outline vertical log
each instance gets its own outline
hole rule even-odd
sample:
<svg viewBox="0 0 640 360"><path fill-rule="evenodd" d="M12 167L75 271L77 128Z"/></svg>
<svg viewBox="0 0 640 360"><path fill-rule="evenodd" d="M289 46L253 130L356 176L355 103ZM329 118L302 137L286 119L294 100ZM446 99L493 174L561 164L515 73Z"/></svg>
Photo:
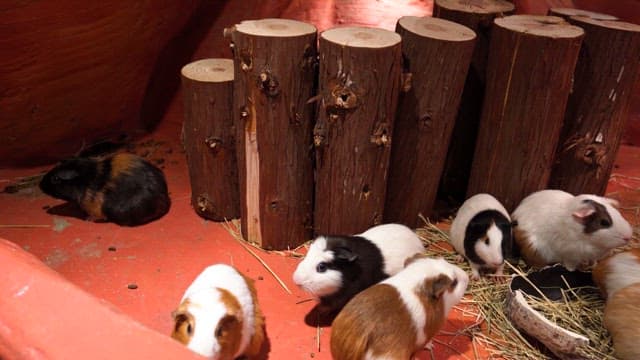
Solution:
<svg viewBox="0 0 640 360"><path fill-rule="evenodd" d="M482 102L485 90L486 67L489 48L490 32L493 19L514 13L515 7L512 3L501 0L479 0L475 1L461 0L435 0L433 13L435 17L450 20L468 27L476 33L477 37L471 63L465 82L464 88L441 179L439 194L440 198L460 203L465 199L481 114Z"/></svg>
<svg viewBox="0 0 640 360"><path fill-rule="evenodd" d="M510 212L524 196L547 186L555 149L557 143L577 58L584 32L578 27L569 25L562 18L547 16L515 15L496 20L492 33L487 70L487 85L475 154L472 166L468 195L484 192L494 194Z"/></svg>
<svg viewBox="0 0 640 360"><path fill-rule="evenodd" d="M234 113L238 134L238 155L243 236L249 241L254 242L266 249L284 249L297 246L310 238L312 229L313 171L312 145L313 107L306 102L313 97L316 69L316 50L317 32L315 27L306 23L283 19L263 19L254 21L244 21L225 33L231 36L234 50L235 75L234 88Z"/></svg>
<svg viewBox="0 0 640 360"><path fill-rule="evenodd" d="M628 116L631 97L640 66L640 26L625 22L602 20L581 16L571 16L569 22L584 29L585 37L575 70L573 91L569 99L567 109L549 185L575 194L583 193L604 194L622 138Z"/></svg>
<svg viewBox="0 0 640 360"><path fill-rule="evenodd" d="M204 218L220 221L240 217L239 196L234 128L232 115L233 101L232 93L234 72L233 61L229 59L205 59L190 63L183 67L181 72L184 109L184 120L182 130L182 139L186 154L192 193L191 203L196 212Z"/></svg>
<svg viewBox="0 0 640 360"><path fill-rule="evenodd" d="M400 98L395 121L384 218L386 222L398 222L414 228L420 226L419 215L429 216L434 203L451 133L453 128L476 37L475 33L467 27L450 21L436 18L406 16L398 20L396 31L402 38L402 49L405 65L403 78L411 82L405 82Z"/></svg>
<svg viewBox="0 0 640 360"><path fill-rule="evenodd" d="M399 92L401 68L401 37L396 33L376 28L346 27L327 30L320 35L320 66L319 85L320 107L316 125L314 129L314 143L316 147L316 182L315 231L319 233L356 233L382 221L393 126Z"/></svg>

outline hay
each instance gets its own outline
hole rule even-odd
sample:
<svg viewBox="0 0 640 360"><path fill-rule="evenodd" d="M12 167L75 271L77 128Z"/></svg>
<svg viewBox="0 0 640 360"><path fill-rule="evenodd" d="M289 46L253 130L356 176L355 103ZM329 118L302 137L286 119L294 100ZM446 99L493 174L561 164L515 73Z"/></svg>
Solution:
<svg viewBox="0 0 640 360"><path fill-rule="evenodd" d="M539 347L531 342L531 338L517 330L507 316L505 308L505 303L509 289L509 282L500 282L493 279L483 278L479 281L471 281L466 293L471 296L462 300L463 311L472 316L476 314L479 322L457 332L470 337L473 344L477 343L485 347L492 356L508 359L550 359L554 357L543 346ZM603 314L604 300L595 291L585 292L570 289L566 293L562 302L553 302L527 296L529 304L559 326L590 338L589 346L580 350L580 355L587 359L615 359L610 337L603 325ZM425 225L417 230L417 234L422 240L429 256L440 257L458 265L469 273L470 268L467 262L457 263L458 256L448 243L448 232L424 219ZM505 273L515 273L526 274L525 265L521 263L514 266L509 265L505 268ZM569 295L576 298L570 301ZM449 224L444 223L444 228Z"/></svg>

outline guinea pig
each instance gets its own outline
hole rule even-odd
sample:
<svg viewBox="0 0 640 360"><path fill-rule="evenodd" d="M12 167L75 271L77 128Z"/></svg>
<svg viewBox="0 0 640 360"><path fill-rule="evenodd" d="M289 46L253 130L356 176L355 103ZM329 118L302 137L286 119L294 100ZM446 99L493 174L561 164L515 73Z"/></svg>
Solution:
<svg viewBox="0 0 640 360"><path fill-rule="evenodd" d="M604 324L612 336L614 351L617 358L623 360L635 360L640 359L640 342L638 342L638 334L640 334L640 282L623 288L609 295L604 311Z"/></svg>
<svg viewBox="0 0 640 360"><path fill-rule="evenodd" d="M605 298L610 296L618 290L635 283L640 283L640 249L634 248L610 256L598 261L593 269L592 274L594 281L601 291Z"/></svg>
<svg viewBox="0 0 640 360"><path fill-rule="evenodd" d="M441 258L435 259L419 254L409 259L405 268L395 275L357 294L343 309L335 319L332 325L330 345L333 358L337 360L386 359L413 359L413 354L426 346L430 346L431 340L443 325L451 308L461 300L468 284L468 275L460 268L447 262Z"/></svg>
<svg viewBox="0 0 640 360"><path fill-rule="evenodd" d="M499 276L503 274L504 258L511 249L512 240L511 231L511 221L508 213L504 207L499 201L489 194L481 193L473 196L466 200L459 209L452 223L450 230L450 242L456 251L469 261L472 271L471 279L475 280L479 279L481 273L494 273Z"/></svg>
<svg viewBox="0 0 640 360"><path fill-rule="evenodd" d="M354 295L368 287L400 271L404 266L405 260L418 253L424 253L424 246L414 231L404 225L396 224L384 224L375 226L360 234L352 236L319 236L312 243L305 258L299 263L293 275L294 282L304 290L319 299L322 310L330 314L339 311Z"/></svg>
<svg viewBox="0 0 640 360"><path fill-rule="evenodd" d="M53 197L78 204L88 215L89 219L95 221L110 221L120 225L129 226L141 225L161 217L168 212L170 205L170 200L164 175L162 171L141 157L127 153L120 153L102 157L78 157L65 160L44 175L40 183L40 187L43 192Z"/></svg>
<svg viewBox="0 0 640 360"><path fill-rule="evenodd" d="M542 190L527 196L512 213L512 219L515 223L513 235L522 257L529 266L538 267L560 263L570 271L590 265L607 254L611 249L626 244L632 236L632 228L615 207L617 204L616 200L589 194L575 195L559 190Z"/></svg>
<svg viewBox="0 0 640 360"><path fill-rule="evenodd" d="M223 264L217 264L208 267L199 275L187 289L178 308L173 312L174 326L171 337L184 344L191 350L210 359L221 360L230 360L244 355L250 358L258 356L265 338L264 327L264 319L258 304L256 291L252 280L244 276L231 266Z"/></svg>

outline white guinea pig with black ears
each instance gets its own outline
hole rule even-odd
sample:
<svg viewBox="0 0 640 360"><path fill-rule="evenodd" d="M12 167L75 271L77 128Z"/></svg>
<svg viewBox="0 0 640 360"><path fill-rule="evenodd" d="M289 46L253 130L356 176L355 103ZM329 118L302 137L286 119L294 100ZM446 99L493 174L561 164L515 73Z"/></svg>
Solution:
<svg viewBox="0 0 640 360"><path fill-rule="evenodd" d="M330 346L333 358L339 360L386 359L412 359L415 352L420 350L430 343L435 334L441 329L452 307L458 303L464 295L468 282L468 276L462 269L441 259L428 258L421 254L409 259L405 268L395 275L361 292L350 301L337 316L332 325Z"/></svg>
<svg viewBox="0 0 640 360"><path fill-rule="evenodd" d="M452 223L450 230L450 241L455 250L469 261L472 271L472 279L476 280L480 278L480 273L494 273L498 276L502 275L505 255L511 250L512 239L511 232L511 221L507 211L501 203L491 195L482 193L474 195L465 201L459 209Z"/></svg>
<svg viewBox="0 0 640 360"><path fill-rule="evenodd" d="M404 225L396 224L383 224L371 228L360 234L352 236L319 236L312 243L305 258L298 265L293 275L294 282L304 290L319 299L322 310L330 314L339 311L354 295L368 287L400 271L404 266L404 262L413 255L424 252L424 246L414 231Z"/></svg>
<svg viewBox="0 0 640 360"><path fill-rule="evenodd" d="M525 262L530 266L537 267L559 263L571 271L586 266L603 257L613 248L626 244L632 236L632 228L615 207L617 204L616 200L589 194L575 195L559 190L542 190L527 196L512 213L512 220L517 224L513 227L515 241Z"/></svg>
<svg viewBox="0 0 640 360"><path fill-rule="evenodd" d="M194 281L187 289L178 308L173 312L174 326L171 337L186 345L189 349L210 359L231 360L243 355L252 358L259 354L265 337L264 330L264 318L258 305L256 292L252 280L244 276L231 266L223 264L208 266Z"/></svg>
<svg viewBox="0 0 640 360"><path fill-rule="evenodd" d="M634 248L607 257L599 261L594 268L592 274L594 281L605 297L610 296L618 290L626 287L635 283L640 283L640 249Z"/></svg>

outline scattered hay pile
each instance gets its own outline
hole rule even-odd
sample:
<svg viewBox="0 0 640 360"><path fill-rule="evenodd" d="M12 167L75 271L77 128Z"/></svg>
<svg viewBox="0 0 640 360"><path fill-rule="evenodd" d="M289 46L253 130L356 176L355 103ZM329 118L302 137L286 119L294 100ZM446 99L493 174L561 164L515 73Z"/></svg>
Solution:
<svg viewBox="0 0 640 360"><path fill-rule="evenodd" d="M471 299L465 299L465 303L476 308L478 312L478 317L485 322L479 327L475 325L471 328L461 332L470 335L474 341L484 345L492 355L506 359L549 359L555 357L542 346L537 346L535 340L517 330L506 315L505 303L509 289L509 281L498 282L484 277L481 281L471 282L467 291L471 295ZM588 337L590 342L588 347L580 350L580 355L587 359L615 359L610 336L602 324L604 301L596 292L578 292L570 289L561 302L553 302L527 296L528 303L535 309L545 315L549 320L566 329ZM425 220L425 225L417 230L430 256L441 256L455 264L457 255L447 243L448 233ZM511 268L511 272L525 273L520 264ZM469 273L470 270L468 262L457 264ZM569 301L569 295L576 298ZM509 272L506 267L504 272Z"/></svg>

